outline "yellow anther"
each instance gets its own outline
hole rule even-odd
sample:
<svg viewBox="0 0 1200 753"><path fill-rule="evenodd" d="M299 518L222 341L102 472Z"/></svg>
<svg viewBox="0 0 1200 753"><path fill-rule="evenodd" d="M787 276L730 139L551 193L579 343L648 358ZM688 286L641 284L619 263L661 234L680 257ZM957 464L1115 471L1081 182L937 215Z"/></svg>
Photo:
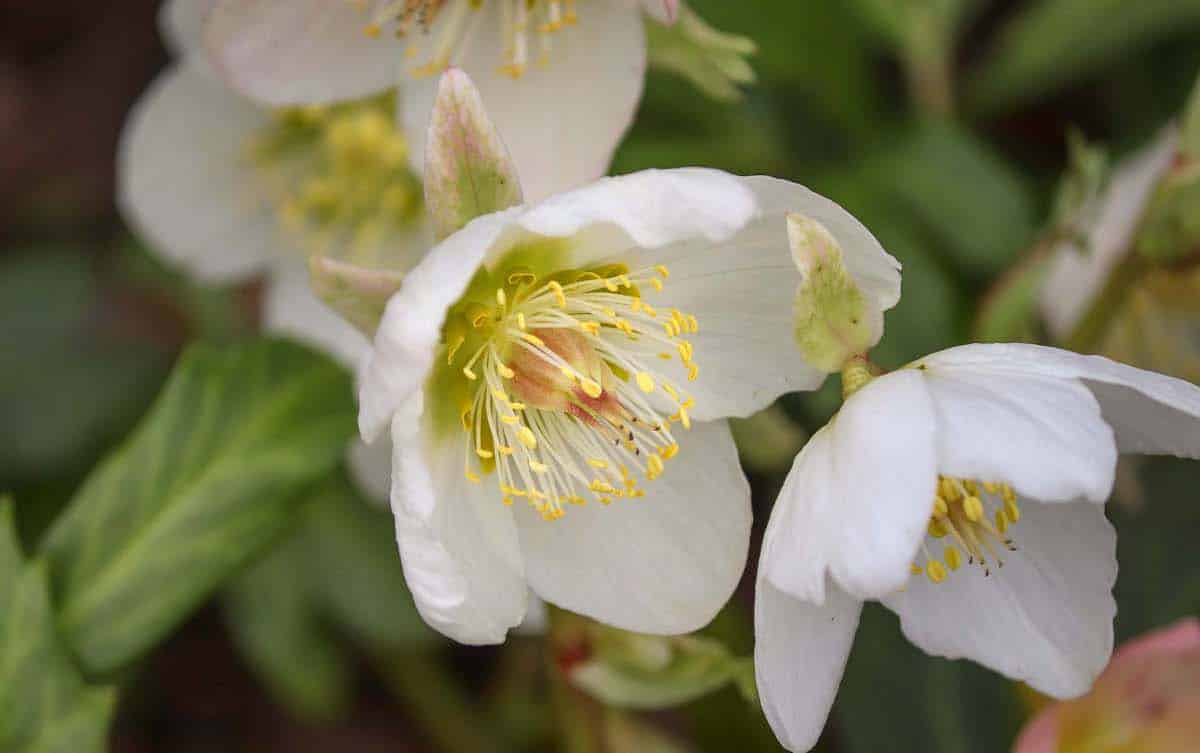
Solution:
<svg viewBox="0 0 1200 753"><path fill-rule="evenodd" d="M566 308L567 303L564 291L560 283L552 280L547 284L553 293L560 308Z"/></svg>
<svg viewBox="0 0 1200 753"><path fill-rule="evenodd" d="M1001 485L997 483L993 482L984 482L983 485L984 490L990 494L999 494L1001 489Z"/></svg>
<svg viewBox="0 0 1200 753"><path fill-rule="evenodd" d="M649 304L643 303L642 306L643 311L651 318L657 318L658 314L657 310Z"/></svg>
<svg viewBox="0 0 1200 753"><path fill-rule="evenodd" d="M687 318L690 330L693 334L698 333L699 326L697 318L693 315L689 314Z"/></svg>
<svg viewBox="0 0 1200 753"><path fill-rule="evenodd" d="M506 506L511 507L514 502L512 497L505 495L502 499L502 503Z"/></svg>
<svg viewBox="0 0 1200 753"><path fill-rule="evenodd" d="M581 381L581 387L584 392L589 398L596 399L600 397L603 391L600 384L589 378L586 378Z"/></svg>
<svg viewBox="0 0 1200 753"><path fill-rule="evenodd" d="M685 429L691 430L691 420L686 407L681 406L678 414L681 422Z"/></svg>
<svg viewBox="0 0 1200 753"><path fill-rule="evenodd" d="M508 396L504 391L497 388L493 388L491 393L495 399L501 402L506 403L510 402Z"/></svg>
<svg viewBox="0 0 1200 753"><path fill-rule="evenodd" d="M963 487L969 495L979 497L979 486L976 482L969 480L965 480L961 483Z"/></svg>
<svg viewBox="0 0 1200 753"><path fill-rule="evenodd" d="M619 285L610 278L603 279L603 284L609 292L615 293L619 291Z"/></svg>
<svg viewBox="0 0 1200 753"><path fill-rule="evenodd" d="M589 458L586 462L592 467L602 470L608 468L608 462L602 459Z"/></svg>
<svg viewBox="0 0 1200 753"><path fill-rule="evenodd" d="M607 482L600 480L593 480L589 486L592 491L599 493L611 493L615 491L615 488Z"/></svg>
<svg viewBox="0 0 1200 753"><path fill-rule="evenodd" d="M579 327L593 336L598 336L601 329L601 325L599 322L591 321L581 322Z"/></svg>
<svg viewBox="0 0 1200 753"><path fill-rule="evenodd" d="M505 292L502 288L498 288L495 293L496 299L498 304L503 307L507 305L507 297Z"/></svg>
<svg viewBox="0 0 1200 753"><path fill-rule="evenodd" d="M1007 518L1013 523L1020 521L1021 513L1014 496L1011 498L1005 498L1003 504L1003 509Z"/></svg>
<svg viewBox="0 0 1200 753"><path fill-rule="evenodd" d="M476 448L476 454L481 458L486 459L490 459L494 457L494 453L490 451L480 448Z"/></svg>
<svg viewBox="0 0 1200 753"><path fill-rule="evenodd" d="M935 496L933 512L933 516L937 518L943 518L947 516L949 508L945 500L939 496Z"/></svg>
<svg viewBox="0 0 1200 753"><path fill-rule="evenodd" d="M515 451L514 448L507 446L497 446L496 449L502 456L509 456L513 455Z"/></svg>
<svg viewBox="0 0 1200 753"><path fill-rule="evenodd" d="M477 375L468 367L463 367L462 372L468 379L473 381L477 379Z"/></svg>
<svg viewBox="0 0 1200 753"><path fill-rule="evenodd" d="M514 411L521 411L525 410L527 406L523 403L513 402L509 404L509 408Z"/></svg>
<svg viewBox="0 0 1200 753"><path fill-rule="evenodd" d="M519 312L517 315L518 326L520 330L526 330L526 321L524 313Z"/></svg>
<svg viewBox="0 0 1200 753"><path fill-rule="evenodd" d="M498 364L497 370L503 379L513 379L515 376L515 371L505 365L505 364Z"/></svg>
<svg viewBox="0 0 1200 753"><path fill-rule="evenodd" d="M692 360L694 353L694 349L691 343L686 341L682 341L677 344L677 349L681 359L686 363Z"/></svg>
<svg viewBox="0 0 1200 753"><path fill-rule="evenodd" d="M984 508L980 499L976 496L972 495L965 498L962 504L964 513L969 520L973 522L979 522L983 517Z"/></svg>
<svg viewBox="0 0 1200 753"><path fill-rule="evenodd" d="M520 423L520 419L516 416L510 415L503 415L499 418L504 424L509 425L516 425Z"/></svg>
<svg viewBox="0 0 1200 753"><path fill-rule="evenodd" d="M669 278L670 274L667 265L660 264L655 266L655 269L664 279Z"/></svg>
<svg viewBox="0 0 1200 753"><path fill-rule="evenodd" d="M952 572L958 570L962 563L961 555L958 549L952 545L947 545L944 550L944 559L946 564Z"/></svg>
<svg viewBox="0 0 1200 753"><path fill-rule="evenodd" d="M529 465L530 469L535 472L541 474L547 473L549 470L549 466L534 460L530 460Z"/></svg>
<svg viewBox="0 0 1200 753"><path fill-rule="evenodd" d="M671 398L677 402L679 402L680 398L678 391L671 385L665 382L662 386L663 391L667 393Z"/></svg>
<svg viewBox="0 0 1200 753"><path fill-rule="evenodd" d="M522 426L517 432L518 440L527 448L531 450L536 448L538 443L535 435L528 427Z"/></svg>
<svg viewBox="0 0 1200 753"><path fill-rule="evenodd" d="M1004 509L997 509L994 517L995 521L995 527L1000 534L1004 534L1007 530L1009 526L1009 520Z"/></svg>
<svg viewBox="0 0 1200 753"><path fill-rule="evenodd" d="M658 352L658 358L669 361L673 358L673 354L668 352Z"/></svg>
<svg viewBox="0 0 1200 753"><path fill-rule="evenodd" d="M611 505L613 501L612 498L605 496L601 496L599 499L600 503L606 506Z"/></svg>
<svg viewBox="0 0 1200 753"><path fill-rule="evenodd" d="M669 337L673 337L677 336L678 332L676 330L674 321L666 321L663 325L664 333Z"/></svg>
<svg viewBox="0 0 1200 753"><path fill-rule="evenodd" d="M947 571L941 562L936 560L930 560L926 566L926 574L930 581L934 583L940 583L944 581L947 576Z"/></svg>
<svg viewBox="0 0 1200 753"><path fill-rule="evenodd" d="M914 575L919 575L923 573L923 569L918 566L914 564L910 566L910 572Z"/></svg>
<svg viewBox="0 0 1200 753"><path fill-rule="evenodd" d="M667 445L661 448L659 452L664 459L670 459L679 453L679 444L674 444Z"/></svg>
<svg viewBox="0 0 1200 753"><path fill-rule="evenodd" d="M939 520L931 520L928 524L927 530L929 535L934 538L944 538L948 533L948 531L944 524Z"/></svg>
<svg viewBox="0 0 1200 753"><path fill-rule="evenodd" d="M662 281L657 278L650 278L649 282L654 289L658 292L662 292L664 288Z"/></svg>
<svg viewBox="0 0 1200 753"><path fill-rule="evenodd" d="M560 373L567 378L572 381L574 381L576 377L574 370L567 366L561 366L560 369Z"/></svg>
<svg viewBox="0 0 1200 753"><path fill-rule="evenodd" d="M655 389L655 383L653 377L646 372L639 372L636 377L637 383L641 390L646 393L652 393Z"/></svg>
<svg viewBox="0 0 1200 753"><path fill-rule="evenodd" d="M664 465L662 459L657 455L650 455L647 459L647 467L648 475L652 478L657 477L664 469Z"/></svg>
<svg viewBox="0 0 1200 753"><path fill-rule="evenodd" d="M477 484L481 482L480 477L469 468L465 468L464 472L466 479L472 483L476 483Z"/></svg>
<svg viewBox="0 0 1200 753"><path fill-rule="evenodd" d="M630 304L630 310L635 313L641 312L642 307L642 303L640 298L632 297Z"/></svg>
<svg viewBox="0 0 1200 753"><path fill-rule="evenodd" d="M369 23L363 29L364 35L371 39L377 38L381 35L382 31L381 25L377 23Z"/></svg>
<svg viewBox="0 0 1200 753"><path fill-rule="evenodd" d="M688 381L696 381L698 377L698 373L699 371L698 366L694 363L690 363L688 366Z"/></svg>
<svg viewBox="0 0 1200 753"><path fill-rule="evenodd" d="M532 333L525 332L521 334L522 339L531 344L540 347L545 347L545 344L543 340Z"/></svg>

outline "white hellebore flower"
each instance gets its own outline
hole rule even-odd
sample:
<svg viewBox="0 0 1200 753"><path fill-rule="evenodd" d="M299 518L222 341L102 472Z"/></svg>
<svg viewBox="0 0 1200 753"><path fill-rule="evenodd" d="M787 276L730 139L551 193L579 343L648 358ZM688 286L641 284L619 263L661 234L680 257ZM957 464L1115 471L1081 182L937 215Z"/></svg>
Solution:
<svg viewBox="0 0 1200 753"><path fill-rule="evenodd" d="M868 232L840 207L800 186L768 178L740 178L708 169L645 172L608 179L545 201L478 217L430 251L388 303L360 389L360 429L368 442L390 428L395 450L392 503L405 575L422 616L435 628L462 643L500 643L525 614L527 587L544 600L627 630L659 634L688 632L708 622L731 594L744 568L751 520L749 492L724 417L749 415L788 390L815 388L826 376L793 349L790 296L799 280L788 253L787 212L795 208L821 218L855 262L879 271L880 308L892 306L899 294L899 268Z"/></svg>
<svg viewBox="0 0 1200 753"><path fill-rule="evenodd" d="M268 105L322 104L366 97L399 85L399 112L409 133L425 133L436 88L436 75L453 64L472 77L523 175L525 196L532 201L591 180L606 172L613 150L629 125L641 96L647 59L642 6L660 21L674 20L677 0L471 0L218 0L207 30L207 43L219 68L238 91ZM414 141L413 164L422 165L421 144Z"/></svg>
<svg viewBox="0 0 1200 753"><path fill-rule="evenodd" d="M1116 576L1115 533L1103 514L1119 451L1200 457L1200 390L1187 383L1099 358L1040 346L999 344L954 347L872 380L860 358L843 372L850 395L835 418L812 438L796 459L772 513L761 553L756 595L756 671L764 711L781 742L792 751L806 751L816 743L838 689L864 600L878 600L898 614L906 637L929 654L950 658L969 658L1056 698L1078 696L1087 690L1110 656L1115 605L1111 592Z"/></svg>

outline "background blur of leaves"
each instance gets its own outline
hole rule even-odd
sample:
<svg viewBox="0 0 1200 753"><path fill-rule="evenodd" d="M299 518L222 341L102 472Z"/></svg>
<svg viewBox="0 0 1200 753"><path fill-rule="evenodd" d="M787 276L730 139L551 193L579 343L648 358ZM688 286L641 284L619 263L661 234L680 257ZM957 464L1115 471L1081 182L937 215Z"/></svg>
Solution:
<svg viewBox="0 0 1200 753"><path fill-rule="evenodd" d="M1142 144L1183 106L1200 66L1200 0L692 0L697 13L715 28L754 39L757 82L733 102L714 101L674 74L652 72L638 119L613 171L697 164L797 180L833 197L859 216L904 264L904 300L891 314L877 360L887 367L968 338L981 297L1047 226L1057 180L1067 166L1069 127L1109 149L1115 159ZM123 439L146 412L186 341L234 342L254 330L255 289L198 290L153 259L124 229L113 210L113 158L124 113L166 58L154 31L154 0L0 4L0 489L14 496L22 551L38 552L44 529L75 492L86 471ZM548 745L538 643L517 637L504 651L451 648L423 628L407 603L385 512L362 502L339 474L298 501L278 544L186 625L137 668L89 677L124 685L114 739L117 751L534 750ZM973 665L925 658L903 640L891 614L869 608L824 747L830 751L1005 752L1036 699ZM1110 513L1121 532L1118 639L1200 610L1200 557L1193 538L1200 526L1195 465L1158 460L1124 468L1120 496ZM732 685L666 716L652 731L624 719L611 732L628 750L770 751L779 749L755 710ZM1155 279L1149 301L1178 300L1168 311L1180 363L1195 363L1199 314L1193 280ZM740 657L750 653L747 588L707 632ZM837 407L834 391L788 399L783 406L796 424L812 430ZM753 472L757 518L765 521L781 470ZM37 605L46 599L43 571L30 565L21 585ZM433 730L419 722L465 706L474 716ZM73 700L109 715L105 684ZM950 70L954 87L943 92L920 72ZM74 674L58 693L78 693Z"/></svg>

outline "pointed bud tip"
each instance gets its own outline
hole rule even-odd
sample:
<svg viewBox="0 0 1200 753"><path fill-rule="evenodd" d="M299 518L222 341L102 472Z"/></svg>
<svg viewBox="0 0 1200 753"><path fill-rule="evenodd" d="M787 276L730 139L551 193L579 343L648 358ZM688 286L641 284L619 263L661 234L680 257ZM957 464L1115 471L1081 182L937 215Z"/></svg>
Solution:
<svg viewBox="0 0 1200 753"><path fill-rule="evenodd" d="M450 68L443 73L435 99L427 139L425 178L425 196L427 208L438 238L446 238L476 217L505 209L521 203L522 197L515 165L495 126L486 111L482 98L470 77L460 69Z"/></svg>

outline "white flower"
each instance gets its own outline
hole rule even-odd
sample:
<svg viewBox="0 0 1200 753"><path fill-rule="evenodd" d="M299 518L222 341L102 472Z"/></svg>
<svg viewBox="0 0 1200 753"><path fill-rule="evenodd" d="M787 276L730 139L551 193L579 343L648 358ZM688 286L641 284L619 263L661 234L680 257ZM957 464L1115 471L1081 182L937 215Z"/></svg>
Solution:
<svg viewBox="0 0 1200 753"><path fill-rule="evenodd" d="M1149 145L1117 167L1105 192L1094 205L1086 209L1085 246L1069 240L1058 245L1040 293L1040 307L1050 332L1058 341L1069 337L1118 264L1132 251L1131 246L1154 190L1167 173L1179 150L1179 136L1176 128L1168 127Z"/></svg>
<svg viewBox="0 0 1200 753"><path fill-rule="evenodd" d="M360 389L360 429L368 441L390 428L395 450L392 503L405 575L422 616L435 628L463 643L499 643L525 613L527 585L539 598L621 628L648 633L681 633L703 626L727 599L743 571L751 519L748 489L723 417L750 415L787 390L815 388L825 374L804 362L793 346L791 298L800 279L790 256L786 215L795 209L821 219L856 269L871 271L884 309L899 297L899 266L847 212L802 187L769 178L739 178L708 169L652 171L605 180L535 205L481 216L434 248L408 276L387 306Z"/></svg>
<svg viewBox="0 0 1200 753"><path fill-rule="evenodd" d="M1103 514L1119 451L1200 457L1200 390L1184 382L1102 359L1034 345L969 345L943 351L870 381L849 397L836 417L815 435L796 460L770 518L758 569L756 613L756 670L763 707L776 734L789 750L806 751L816 743L836 693L864 600L876 598L899 615L905 636L928 653L949 658L969 658L1059 699L1084 693L1110 657L1115 603L1110 592L1116 577L1115 533Z"/></svg>
<svg viewBox="0 0 1200 753"><path fill-rule="evenodd" d="M525 198L534 201L604 174L614 149L630 123L641 95L646 64L646 44L639 2L627 0L553 0L335 0L218 0L206 36L216 62L233 86L251 98L273 105L319 104L365 97L399 85L400 115L410 133L424 133L435 93L437 74L453 64L473 79L523 175ZM674 18L677 0L641 0L660 19ZM414 164L421 165L421 143L414 143Z"/></svg>

